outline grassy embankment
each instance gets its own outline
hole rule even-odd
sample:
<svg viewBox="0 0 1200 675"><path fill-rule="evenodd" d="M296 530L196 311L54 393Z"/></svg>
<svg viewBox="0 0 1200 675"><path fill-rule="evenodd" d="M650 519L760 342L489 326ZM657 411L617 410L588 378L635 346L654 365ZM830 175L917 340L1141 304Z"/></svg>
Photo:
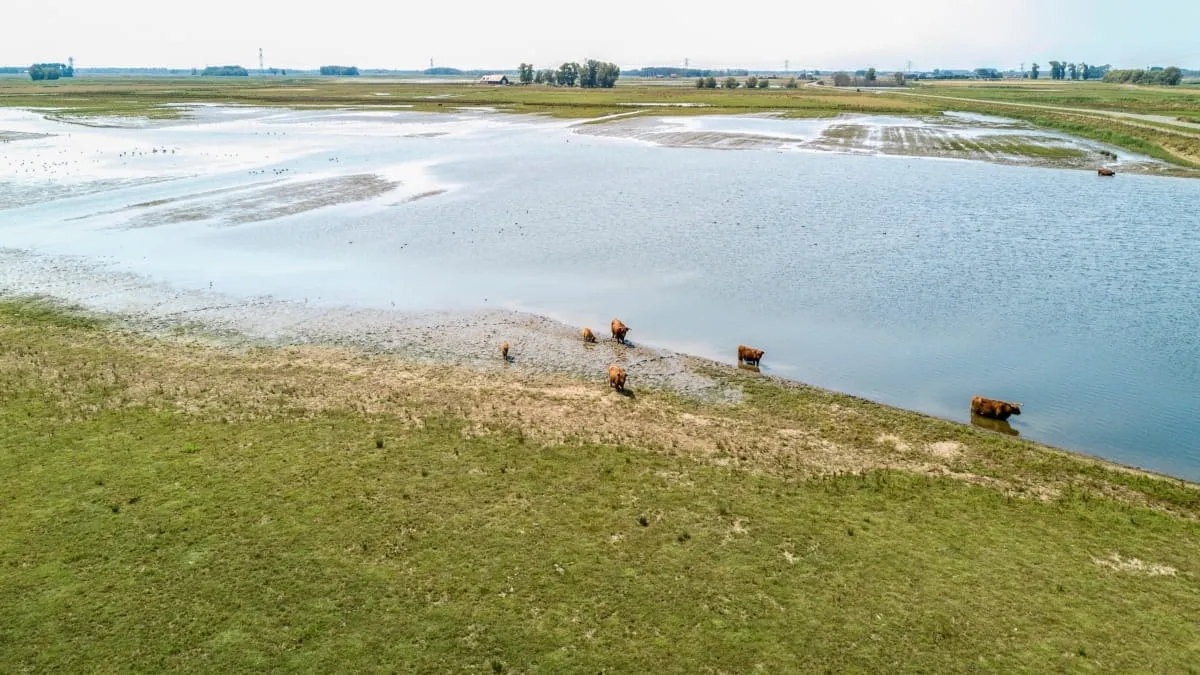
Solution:
<svg viewBox="0 0 1200 675"><path fill-rule="evenodd" d="M904 95L951 109L990 114L1028 121L1038 126L1105 143L1182 166L1200 168L1200 129L1171 124L1171 119L1194 123L1200 119L1200 90L1189 87L1176 88L1131 86L1088 82L1027 81L1018 83L950 83L921 84ZM1115 116L1111 113L1153 116L1160 119L1150 119Z"/></svg>
<svg viewBox="0 0 1200 675"><path fill-rule="evenodd" d="M739 406L710 406L647 390L623 398L596 382L427 367L333 349L229 350L183 341L151 341L37 304L0 302L0 598L0 670L362 670L595 672L800 670L1186 671L1200 661L1200 524L1200 489L849 397L730 371L720 374L748 394Z"/></svg>

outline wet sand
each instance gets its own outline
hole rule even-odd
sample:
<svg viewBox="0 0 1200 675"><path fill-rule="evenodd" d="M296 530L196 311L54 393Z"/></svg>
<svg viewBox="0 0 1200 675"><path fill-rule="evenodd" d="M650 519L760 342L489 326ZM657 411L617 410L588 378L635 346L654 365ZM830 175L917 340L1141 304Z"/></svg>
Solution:
<svg viewBox="0 0 1200 675"><path fill-rule="evenodd" d="M504 310L409 312L292 302L268 297L240 298L214 292L181 289L123 272L115 272L83 258L38 255L13 249L0 249L0 298L43 298L114 319L118 326L157 337L183 337L231 347L305 345L327 345L391 354L414 363L459 365L484 370L511 369L528 374L561 374L604 382L608 364L619 363L630 373L630 388L664 388L685 396L718 402L737 402L741 393L698 371L719 365L709 360L635 343L619 344L609 339L608 326L592 326L598 343L583 344L579 328L533 314ZM508 362L500 358L500 342L511 344Z"/></svg>

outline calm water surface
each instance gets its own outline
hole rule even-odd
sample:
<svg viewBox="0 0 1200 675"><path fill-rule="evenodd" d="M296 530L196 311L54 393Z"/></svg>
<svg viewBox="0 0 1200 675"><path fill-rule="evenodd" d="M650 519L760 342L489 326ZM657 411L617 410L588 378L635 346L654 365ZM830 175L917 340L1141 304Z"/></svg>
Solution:
<svg viewBox="0 0 1200 675"><path fill-rule="evenodd" d="M765 348L764 371L964 422L974 393L1025 403L1025 414L1011 420L1021 436L1193 479L1200 479L1200 188L1200 181L1127 175L1104 181L1090 173L943 160L798 152L674 149L576 134L560 124L498 121L485 114L433 117L415 114L273 113L215 110L200 124L140 130L70 129L71 137L0 145L0 236L0 245L51 253L83 254L179 286L343 304L389 307L507 307L540 312L577 325L605 326L616 315L632 327L631 338L733 362L738 342ZM404 181L399 191L381 198L237 226L201 220L127 230L129 204L251 184L286 168L288 180L370 171ZM78 187L118 175L129 181L166 176L175 180L39 201L24 198L33 180ZM688 123L765 133L809 135L811 121L720 121ZM82 167L70 175L20 174L12 162L55 154ZM174 154L121 164L118 153L134 144L178 147ZM49 123L9 115L0 128L35 130ZM404 202L436 188L446 193Z"/></svg>

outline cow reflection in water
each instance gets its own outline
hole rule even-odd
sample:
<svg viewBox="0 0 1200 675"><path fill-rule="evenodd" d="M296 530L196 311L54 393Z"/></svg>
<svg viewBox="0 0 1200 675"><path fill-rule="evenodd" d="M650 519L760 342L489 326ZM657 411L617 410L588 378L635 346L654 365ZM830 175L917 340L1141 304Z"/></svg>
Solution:
<svg viewBox="0 0 1200 675"><path fill-rule="evenodd" d="M989 418L971 413L971 423L976 426L989 430L1012 436L1019 436L1021 432L1011 426L1008 421Z"/></svg>

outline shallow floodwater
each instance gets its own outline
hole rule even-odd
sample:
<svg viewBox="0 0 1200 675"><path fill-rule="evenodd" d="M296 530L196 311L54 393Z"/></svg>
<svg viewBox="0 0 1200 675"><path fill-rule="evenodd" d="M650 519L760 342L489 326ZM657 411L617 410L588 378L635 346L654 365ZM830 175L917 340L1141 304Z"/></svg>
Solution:
<svg viewBox="0 0 1200 675"><path fill-rule="evenodd" d="M763 371L964 422L975 393L1025 403L1024 414L1010 421L1021 436L1188 478L1200 476L1200 180L1122 174L1111 180L1086 172L878 155L655 147L652 143L575 133L568 123L506 117L475 111L456 115L204 108L193 123L139 129L91 128L48 122L32 114L0 110L0 130L58 135L0 144L0 246L51 255L76 254L171 285L250 297L264 294L322 304L418 309L479 307L524 309L606 332L613 315L632 327L629 338L732 362L739 342L766 349ZM686 124L802 137L812 133L812 121L717 119Z"/></svg>

